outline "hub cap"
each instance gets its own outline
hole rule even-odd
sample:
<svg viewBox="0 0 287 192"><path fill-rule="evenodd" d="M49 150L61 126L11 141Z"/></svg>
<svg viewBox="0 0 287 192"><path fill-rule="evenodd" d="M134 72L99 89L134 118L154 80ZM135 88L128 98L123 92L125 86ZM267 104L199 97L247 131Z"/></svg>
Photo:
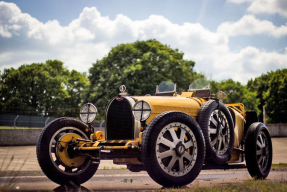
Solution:
<svg viewBox="0 0 287 192"><path fill-rule="evenodd" d="M208 129L209 133L209 139L212 144L213 149L216 153L220 155L224 154L227 150L230 140L230 134L229 125L226 117L223 112L222 112L218 110L214 110L211 115L210 117Z"/></svg>
<svg viewBox="0 0 287 192"><path fill-rule="evenodd" d="M68 137L72 135L83 138L88 139L88 137L80 130L76 128L72 127L64 127L60 129L51 137L51 139L49 145L49 150L50 158L55 167L60 171L68 175L73 175L85 170L90 166L91 162L90 160L86 159L83 160L82 157L72 157L68 150L69 149L67 143L64 143Z"/></svg>
<svg viewBox="0 0 287 192"><path fill-rule="evenodd" d="M158 136L156 143L156 154L157 160L159 164L163 171L164 171L170 175L175 176L182 176L186 174L191 170L195 163L197 156L197 144L196 139L191 129L184 124L177 122L166 125L162 130Z"/></svg>
<svg viewBox="0 0 287 192"><path fill-rule="evenodd" d="M263 171L266 169L269 161L269 147L267 138L264 132L261 131L258 136L257 139L256 148L256 152L257 162L260 170Z"/></svg>

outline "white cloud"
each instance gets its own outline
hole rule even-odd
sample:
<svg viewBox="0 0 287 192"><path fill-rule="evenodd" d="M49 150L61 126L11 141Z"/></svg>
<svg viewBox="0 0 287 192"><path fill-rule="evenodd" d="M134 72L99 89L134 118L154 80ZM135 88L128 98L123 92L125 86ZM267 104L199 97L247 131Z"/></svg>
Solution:
<svg viewBox="0 0 287 192"><path fill-rule="evenodd" d="M24 63L28 64L34 62L43 62L48 59L58 59L64 62L69 69L75 69L82 72L88 70L96 60L108 54L109 50L114 46L121 43L133 42L137 40L156 39L164 44L168 44L173 48L177 48L185 53L185 58L194 60L196 63L196 70L211 75L216 80L231 78L245 83L249 78L258 76L271 70L275 70L279 68L286 67L287 53L268 52L251 47L247 47L237 52L230 52L228 44L229 36L249 34L266 34L278 37L286 35L281 27L275 27L271 22L258 20L251 16L247 16L234 23L224 23L218 27L218 32L212 32L198 23L185 23L181 25L173 23L164 17L157 15L152 15L144 20L132 20L127 16L120 14L113 20L106 16L102 16L100 12L95 7L89 8L85 8L77 19L73 20L69 25L64 27L56 20L49 21L45 23L41 22L27 14L21 12L19 8L13 3L6 3L0 2L0 70L11 67L17 67ZM254 28L248 31L250 24ZM245 27L248 32L243 32ZM261 25L267 25L268 29Z"/></svg>
<svg viewBox="0 0 287 192"><path fill-rule="evenodd" d="M255 16L251 15L244 15L239 21L233 22L225 22L220 25L217 30L219 33L224 34L228 36L249 35L260 34L264 34L272 36L278 38L287 35L287 24L279 27L274 26L272 22L265 20L262 21L255 18Z"/></svg>
<svg viewBox="0 0 287 192"><path fill-rule="evenodd" d="M279 14L285 17L287 17L287 1L285 0L227 0L227 2L238 4L239 4L248 2L252 4L247 8L247 12L248 11L255 14L267 13L268 14Z"/></svg>

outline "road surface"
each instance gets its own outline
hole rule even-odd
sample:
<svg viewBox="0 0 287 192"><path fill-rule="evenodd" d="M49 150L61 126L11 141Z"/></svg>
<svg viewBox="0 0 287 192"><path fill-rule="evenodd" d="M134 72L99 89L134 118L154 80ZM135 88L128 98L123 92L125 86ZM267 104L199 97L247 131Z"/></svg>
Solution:
<svg viewBox="0 0 287 192"><path fill-rule="evenodd" d="M8 183L17 173L18 175L11 189L22 191L23 190L44 190L65 191L65 189L52 182L42 173L38 164L35 151L36 151L36 146L22 146L20 147L0 147L0 165L2 169L0 172L0 187ZM134 190L157 190L163 188L153 181L146 172L133 173L125 169L126 166L120 165L115 165L110 161L101 161L98 171L90 180L81 186L81 191L90 190L117 190L121 191ZM203 170L194 182L186 186L186 188L192 188L198 186L212 186L223 183L233 183L242 182L251 178L248 173L247 169L238 169L234 170ZM272 138L273 146L273 163L287 163L287 138ZM267 181L278 181L287 180L287 171L271 171ZM11 170L17 170L12 175L11 174Z"/></svg>

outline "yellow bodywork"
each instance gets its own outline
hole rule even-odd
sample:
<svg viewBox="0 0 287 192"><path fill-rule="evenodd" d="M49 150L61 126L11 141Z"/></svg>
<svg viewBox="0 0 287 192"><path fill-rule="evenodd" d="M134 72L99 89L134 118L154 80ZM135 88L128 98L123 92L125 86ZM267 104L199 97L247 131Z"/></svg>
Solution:
<svg viewBox="0 0 287 192"><path fill-rule="evenodd" d="M146 101L150 104L152 113L146 122L147 125L158 115L164 112L169 111L179 111L187 114L196 120L199 111L202 105L206 100L202 98L193 97L193 92L183 92L182 95L166 96L133 96L132 98L136 101L142 100ZM102 132L98 132L91 135L92 144L84 144L80 146L80 150L127 150L132 148L130 147L140 147L142 143L143 132L141 131L137 137L133 140L106 140ZM244 105L239 103L240 104L227 104L226 106L231 109L234 113L235 118L234 137L234 148L240 148L243 139L244 129L245 117ZM115 163L120 164L130 164L134 162L135 165L141 163L131 158L117 158L114 159ZM230 163L238 162L240 159L240 151L236 150L233 150L232 156L229 162ZM114 146L104 145L110 143L116 144Z"/></svg>
<svg viewBox="0 0 287 192"><path fill-rule="evenodd" d="M201 98L190 97L172 96L145 96L139 97L141 96L137 96L133 97L136 101L143 100L147 101L151 106L152 110L152 114L151 115L147 120L147 125L154 118L158 115L164 112L169 111L174 111L174 110L186 113L195 119L201 106L207 100L205 100ZM193 93L191 92L186 92L189 93Z"/></svg>
<svg viewBox="0 0 287 192"><path fill-rule="evenodd" d="M244 129L245 119L242 114L244 113L245 115L245 113L243 110L241 113L238 111L232 108L231 109L234 113L235 117L234 121L235 125L234 130L234 148L241 148L242 141L244 138L243 139L244 133ZM232 163L236 162L240 160L240 156L241 152L238 150L233 150L231 158L228 162L228 163Z"/></svg>

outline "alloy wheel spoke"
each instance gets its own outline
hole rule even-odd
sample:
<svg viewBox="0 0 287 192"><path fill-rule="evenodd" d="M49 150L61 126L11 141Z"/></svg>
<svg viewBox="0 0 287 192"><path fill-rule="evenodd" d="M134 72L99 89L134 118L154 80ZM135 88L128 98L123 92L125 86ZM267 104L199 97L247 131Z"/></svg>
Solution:
<svg viewBox="0 0 287 192"><path fill-rule="evenodd" d="M257 146L259 146L262 150L263 147L259 141L258 139L257 142Z"/></svg>
<svg viewBox="0 0 287 192"><path fill-rule="evenodd" d="M174 150L169 150L165 151L161 153L158 154L158 157L161 159L171 156L174 156L175 154Z"/></svg>
<svg viewBox="0 0 287 192"><path fill-rule="evenodd" d="M262 150L257 150L256 153L256 155L261 155L262 154Z"/></svg>
<svg viewBox="0 0 287 192"><path fill-rule="evenodd" d="M209 133L212 134L216 134L217 133L217 129L215 128L209 128Z"/></svg>
<svg viewBox="0 0 287 192"><path fill-rule="evenodd" d="M167 139L163 137L162 136L159 142L160 143L165 145L171 148L174 148L175 147L174 143Z"/></svg>
<svg viewBox="0 0 287 192"><path fill-rule="evenodd" d="M184 129L181 129L180 139L179 140L183 142L184 142L184 140L186 132Z"/></svg>
<svg viewBox="0 0 287 192"><path fill-rule="evenodd" d="M184 166L183 157L182 157L180 158L179 159L179 171L183 171L184 170Z"/></svg>
<svg viewBox="0 0 287 192"><path fill-rule="evenodd" d="M224 118L222 118L222 127L225 128L226 126L226 122Z"/></svg>
<svg viewBox="0 0 287 192"><path fill-rule="evenodd" d="M225 147L227 143L225 142L228 141L224 138L227 136L223 136L222 139L223 148L225 148Z"/></svg>
<svg viewBox="0 0 287 192"><path fill-rule="evenodd" d="M172 129L168 129L173 139L173 142L177 142L178 140L177 136L174 130L174 128L170 128Z"/></svg>
<svg viewBox="0 0 287 192"><path fill-rule="evenodd" d="M263 156L260 156L259 161L258 159L258 164L261 165L261 162L263 158Z"/></svg>
<svg viewBox="0 0 287 192"><path fill-rule="evenodd" d="M262 146L263 147L264 147L264 143L261 133L259 136L260 142Z"/></svg>
<svg viewBox="0 0 287 192"><path fill-rule="evenodd" d="M217 142L218 138L216 137L212 142L212 146L215 146Z"/></svg>
<svg viewBox="0 0 287 192"><path fill-rule="evenodd" d="M216 128L218 124L218 122L213 118L215 117L211 117L211 121Z"/></svg>
<svg viewBox="0 0 287 192"><path fill-rule="evenodd" d="M183 156L184 157L188 159L190 161L192 161L192 155L191 155L187 152L185 152Z"/></svg>
<svg viewBox="0 0 287 192"><path fill-rule="evenodd" d="M177 160L177 157L175 156L174 155L168 165L168 169L171 170L172 170L172 169L174 165Z"/></svg>
<svg viewBox="0 0 287 192"><path fill-rule="evenodd" d="M185 148L187 149L193 146L193 142L191 140L186 143L184 143Z"/></svg>
<svg viewBox="0 0 287 192"><path fill-rule="evenodd" d="M217 150L219 151L221 148L222 143L222 139L219 139L218 147Z"/></svg>

